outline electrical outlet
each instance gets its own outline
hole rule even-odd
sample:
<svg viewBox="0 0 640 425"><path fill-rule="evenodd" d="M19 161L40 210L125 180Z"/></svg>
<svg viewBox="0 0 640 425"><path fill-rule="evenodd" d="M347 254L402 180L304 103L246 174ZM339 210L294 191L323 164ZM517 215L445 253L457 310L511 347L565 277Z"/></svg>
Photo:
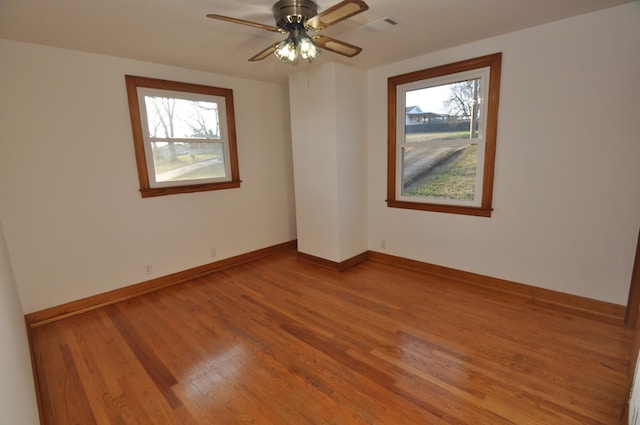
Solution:
<svg viewBox="0 0 640 425"><path fill-rule="evenodd" d="M210 251L210 255L212 258L217 256L215 255L217 255L216 248L211 248Z"/></svg>
<svg viewBox="0 0 640 425"><path fill-rule="evenodd" d="M149 275L153 273L153 269L152 264L146 264L144 267L144 273L147 275Z"/></svg>
<svg viewBox="0 0 640 425"><path fill-rule="evenodd" d="M381 249L386 249L387 245L386 247L386 240L381 240L380 245Z"/></svg>

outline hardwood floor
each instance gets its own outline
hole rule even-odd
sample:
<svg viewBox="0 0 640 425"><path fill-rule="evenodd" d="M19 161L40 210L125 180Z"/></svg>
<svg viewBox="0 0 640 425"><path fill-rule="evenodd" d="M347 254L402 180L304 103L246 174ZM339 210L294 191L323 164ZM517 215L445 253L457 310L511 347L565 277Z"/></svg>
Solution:
<svg viewBox="0 0 640 425"><path fill-rule="evenodd" d="M295 251L282 253L33 329L31 335L44 425L136 424L302 424L422 424L491 425L514 424L619 424L625 397L631 330L616 322L603 320L505 293L370 261L340 273L296 260Z"/></svg>

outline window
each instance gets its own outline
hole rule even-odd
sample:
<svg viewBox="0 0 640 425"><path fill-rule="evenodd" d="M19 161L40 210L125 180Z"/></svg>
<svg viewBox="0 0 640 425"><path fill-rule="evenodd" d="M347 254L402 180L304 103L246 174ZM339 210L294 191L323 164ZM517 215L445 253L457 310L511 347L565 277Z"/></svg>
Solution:
<svg viewBox="0 0 640 425"><path fill-rule="evenodd" d="M229 89L125 75L141 196L146 197L240 187L235 130L233 91Z"/></svg>
<svg viewBox="0 0 640 425"><path fill-rule="evenodd" d="M393 207L464 214L489 217L491 213L494 162L496 141L501 59L501 53L486 56L388 78L388 172L387 205Z"/></svg>

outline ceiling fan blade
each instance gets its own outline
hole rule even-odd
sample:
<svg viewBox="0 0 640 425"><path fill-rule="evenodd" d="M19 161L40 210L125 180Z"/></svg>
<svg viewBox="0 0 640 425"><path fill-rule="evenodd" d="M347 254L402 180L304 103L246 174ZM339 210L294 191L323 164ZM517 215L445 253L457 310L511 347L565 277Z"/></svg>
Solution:
<svg viewBox="0 0 640 425"><path fill-rule="evenodd" d="M327 36L323 35L313 36L313 40L316 46L323 49L339 54L349 57L353 57L359 54L362 50L362 48Z"/></svg>
<svg viewBox="0 0 640 425"><path fill-rule="evenodd" d="M258 61L262 60L266 58L275 52L276 48L276 46L281 42L276 42L262 51L250 58L249 61Z"/></svg>
<svg viewBox="0 0 640 425"><path fill-rule="evenodd" d="M207 14L206 17L214 19L221 20L238 24L249 26L256 28L274 32L281 32L281 30L277 27L260 23L249 21L231 17L215 14Z"/></svg>
<svg viewBox="0 0 640 425"><path fill-rule="evenodd" d="M345 0L323 11L306 21L306 25L316 30L320 30L349 18L365 11L369 9L368 5L362 0Z"/></svg>

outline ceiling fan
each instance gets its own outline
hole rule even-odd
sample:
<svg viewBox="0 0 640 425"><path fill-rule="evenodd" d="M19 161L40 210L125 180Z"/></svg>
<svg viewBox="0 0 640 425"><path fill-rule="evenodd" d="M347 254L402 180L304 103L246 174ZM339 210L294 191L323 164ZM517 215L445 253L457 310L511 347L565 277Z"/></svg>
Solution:
<svg viewBox="0 0 640 425"><path fill-rule="evenodd" d="M344 0L319 13L317 5L314 0L279 0L273 5L272 10L276 22L276 26L269 25L216 14L208 14L207 17L275 32L279 32L288 35L287 39L275 43L250 58L249 61L260 61L273 54L286 63L296 64L302 58L312 62L317 55L317 48L327 50L344 56L351 57L358 55L362 50L360 47L326 36L315 33L323 29L368 10L368 5L362 0Z"/></svg>

